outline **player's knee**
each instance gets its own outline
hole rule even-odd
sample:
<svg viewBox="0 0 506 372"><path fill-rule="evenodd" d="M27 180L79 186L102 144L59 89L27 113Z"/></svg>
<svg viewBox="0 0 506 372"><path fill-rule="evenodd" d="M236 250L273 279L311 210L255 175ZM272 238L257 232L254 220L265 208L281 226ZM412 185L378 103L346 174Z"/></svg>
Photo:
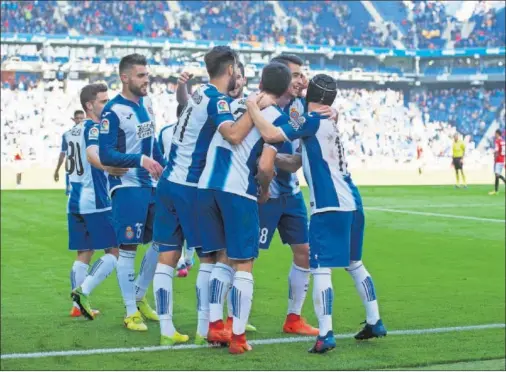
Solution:
<svg viewBox="0 0 506 372"><path fill-rule="evenodd" d="M243 271L250 272L251 274L253 267L253 262L255 262L251 259L249 260L235 260L231 261L232 266L236 272L239 271Z"/></svg>
<svg viewBox="0 0 506 372"><path fill-rule="evenodd" d="M308 268L309 266L309 245L307 244L295 244L297 245L292 245L293 256L295 265L296 265L303 268Z"/></svg>
<svg viewBox="0 0 506 372"><path fill-rule="evenodd" d="M159 256L158 263L167 265L172 267L175 268L181 256L181 251L179 250L173 250L175 251L161 252L160 252Z"/></svg>
<svg viewBox="0 0 506 372"><path fill-rule="evenodd" d="M229 260L225 249L216 252L216 257L215 255L216 262L219 262L230 266Z"/></svg>
<svg viewBox="0 0 506 372"><path fill-rule="evenodd" d="M345 270L348 271L352 271L358 268L363 265L362 261L360 260L358 261L351 261L350 266L346 267Z"/></svg>
<svg viewBox="0 0 506 372"><path fill-rule="evenodd" d="M214 264L217 262L216 258L216 254L209 254L211 255L202 256L204 257L199 257L199 260L201 264Z"/></svg>
<svg viewBox="0 0 506 372"><path fill-rule="evenodd" d="M119 249L117 248L109 248L111 249L106 249L103 251L107 254L110 254L116 257L117 259L119 256Z"/></svg>
<svg viewBox="0 0 506 372"><path fill-rule="evenodd" d="M92 250L87 250L85 251L78 251L77 254L77 260L86 264L89 264L93 255L94 251Z"/></svg>

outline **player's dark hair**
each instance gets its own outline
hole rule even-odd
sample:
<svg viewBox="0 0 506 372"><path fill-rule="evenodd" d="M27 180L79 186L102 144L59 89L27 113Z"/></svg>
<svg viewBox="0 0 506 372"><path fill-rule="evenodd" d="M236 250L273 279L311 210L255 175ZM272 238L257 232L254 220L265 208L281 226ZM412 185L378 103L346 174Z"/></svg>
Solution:
<svg viewBox="0 0 506 372"><path fill-rule="evenodd" d="M176 115L178 119L181 115L183 111L185 106L181 104L178 104L177 108L176 109Z"/></svg>
<svg viewBox="0 0 506 372"><path fill-rule="evenodd" d="M85 112L82 110L75 110L74 113L74 118L78 115L80 114L85 115Z"/></svg>
<svg viewBox="0 0 506 372"><path fill-rule="evenodd" d="M96 99L97 95L102 92L107 92L108 88L106 84L102 83L93 83L95 84L90 84L85 86L81 91L80 96L80 101L83 108L86 112L86 103L90 102ZM84 114L84 112L80 110L79 110L74 113L74 117L77 112Z"/></svg>
<svg viewBox="0 0 506 372"><path fill-rule="evenodd" d="M291 54L282 54L273 58L272 58L270 62L278 62L288 66L289 62L299 66L303 66L304 64L303 60L299 57L297 55Z"/></svg>
<svg viewBox="0 0 506 372"><path fill-rule="evenodd" d="M237 53L234 50L227 46L216 46L206 53L204 59L206 66L207 71L211 79L217 77L219 77L224 74L229 65L234 65L238 59Z"/></svg>
<svg viewBox="0 0 506 372"><path fill-rule="evenodd" d="M499 130L498 128L495 132L496 135L500 135L501 137L502 133L500 129Z"/></svg>
<svg viewBox="0 0 506 372"><path fill-rule="evenodd" d="M242 77L245 77L245 70L244 65L243 63L239 61L237 64L239 69L241 72Z"/></svg>
<svg viewBox="0 0 506 372"><path fill-rule="evenodd" d="M309 104L310 102L317 103L330 106L334 101L337 94L337 83L335 79L328 75L324 74L318 74L310 80L306 95L306 100Z"/></svg>
<svg viewBox="0 0 506 372"><path fill-rule="evenodd" d="M286 92L290 85L292 77L290 69L284 64L277 62L271 62L263 68L262 72L261 81L260 83L262 91L272 94L278 97L282 96Z"/></svg>
<svg viewBox="0 0 506 372"><path fill-rule="evenodd" d="M122 73L136 65L147 66L147 60L145 56L137 53L135 53L123 57L120 61L119 66L119 74L123 74Z"/></svg>

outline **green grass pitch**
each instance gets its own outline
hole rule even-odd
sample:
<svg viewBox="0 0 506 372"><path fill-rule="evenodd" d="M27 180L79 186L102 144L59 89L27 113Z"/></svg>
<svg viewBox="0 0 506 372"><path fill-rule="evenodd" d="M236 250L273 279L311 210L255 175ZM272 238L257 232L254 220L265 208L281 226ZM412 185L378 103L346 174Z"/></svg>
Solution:
<svg viewBox="0 0 506 372"><path fill-rule="evenodd" d="M489 186L472 186L466 190L446 186L430 187L361 187L365 206L400 210L408 212L396 213L366 208L366 229L364 261L375 282L382 317L389 331L425 329L505 323L505 223L504 195L488 196ZM52 191L2 191L1 196L1 350L3 354L151 346L159 345L159 329L157 323L148 323L148 333L137 333L126 330L121 323L124 311L114 272L92 295L92 305L103 313L94 321L70 318L69 273L75 255L67 250L65 197L62 190ZM360 343L351 338L340 338L334 351L324 355L311 355L306 352L313 342L275 343L254 346L253 352L239 356L230 356L226 349L196 349L122 353L23 359L1 359L1 369L60 370L84 369L95 370L139 369L214 370L305 370L424 368L433 365L456 363L457 369L504 369L505 345L505 328L413 335L391 335L383 339ZM248 336L252 340L287 338L281 331L287 307L287 276L291 261L290 248L282 245L277 234L270 250L261 254L254 268L255 289L251 321L259 331ZM338 335L357 332L366 316L351 280L345 271L335 271L333 277L335 294L334 305L334 330ZM174 319L177 328L193 337L196 329L195 292L196 267L188 277L175 280ZM318 325L312 311L311 286L302 314L314 325ZM479 218L474 220L454 218L447 215ZM144 247L137 256L137 265L141 261ZM147 294L153 305L152 289Z"/></svg>

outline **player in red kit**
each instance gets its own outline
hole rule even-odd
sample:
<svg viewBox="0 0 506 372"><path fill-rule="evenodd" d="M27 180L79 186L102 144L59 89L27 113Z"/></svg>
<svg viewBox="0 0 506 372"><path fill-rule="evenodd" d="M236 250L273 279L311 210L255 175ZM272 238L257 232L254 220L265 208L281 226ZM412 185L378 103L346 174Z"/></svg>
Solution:
<svg viewBox="0 0 506 372"><path fill-rule="evenodd" d="M497 195L499 188L499 179L506 183L506 178L501 174L504 168L506 148L504 138L503 138L500 130L498 129L495 133L494 160L495 159L494 163L495 183L495 191L489 192L489 195Z"/></svg>

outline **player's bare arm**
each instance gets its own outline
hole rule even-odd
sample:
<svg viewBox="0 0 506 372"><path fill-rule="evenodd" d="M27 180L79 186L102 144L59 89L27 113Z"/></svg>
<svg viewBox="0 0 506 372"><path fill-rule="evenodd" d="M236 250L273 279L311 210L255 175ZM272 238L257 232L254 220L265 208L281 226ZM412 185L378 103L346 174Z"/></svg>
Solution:
<svg viewBox="0 0 506 372"><path fill-rule="evenodd" d="M251 130L253 127L253 122L251 116L246 112L239 120L235 122L226 122L221 125L218 130L221 133L225 140L234 145L237 145L241 143ZM260 110L267 107L272 105L274 103L273 100L264 95L252 95L251 99L256 100L258 106Z"/></svg>
<svg viewBox="0 0 506 372"><path fill-rule="evenodd" d="M104 170L113 176L122 176L128 172L128 168L120 168L105 166L100 162L99 153L99 149L97 145L93 145L86 148L86 153L88 162L94 167L100 170Z"/></svg>
<svg viewBox="0 0 506 372"><path fill-rule="evenodd" d="M285 141L285 136L278 127L276 127L270 122L263 118L260 107L258 106L256 97L248 98L246 104L250 115L256 127L259 131L263 139L268 143L276 143Z"/></svg>
<svg viewBox="0 0 506 372"><path fill-rule="evenodd" d="M65 159L66 155L66 153L64 152L60 152L60 153L57 165L55 170L54 177L54 181L57 182L59 181L59 171Z"/></svg>
<svg viewBox="0 0 506 372"><path fill-rule="evenodd" d="M185 106L186 105L189 99L189 95L187 89L187 83L193 76L194 75L187 72L182 72L177 82L176 97L177 103L183 106Z"/></svg>
<svg viewBox="0 0 506 372"><path fill-rule="evenodd" d="M269 145L264 145L261 157L260 156L258 167L258 172L256 178L258 182L260 190L260 194L258 198L258 203L265 203L269 199L270 195L269 190L269 186L275 174L275 170L274 168L277 151Z"/></svg>
<svg viewBox="0 0 506 372"><path fill-rule="evenodd" d="M297 154L293 155L287 154L277 154L276 156L275 163L276 167L283 170L288 172L293 173L297 172L302 166L302 156Z"/></svg>

